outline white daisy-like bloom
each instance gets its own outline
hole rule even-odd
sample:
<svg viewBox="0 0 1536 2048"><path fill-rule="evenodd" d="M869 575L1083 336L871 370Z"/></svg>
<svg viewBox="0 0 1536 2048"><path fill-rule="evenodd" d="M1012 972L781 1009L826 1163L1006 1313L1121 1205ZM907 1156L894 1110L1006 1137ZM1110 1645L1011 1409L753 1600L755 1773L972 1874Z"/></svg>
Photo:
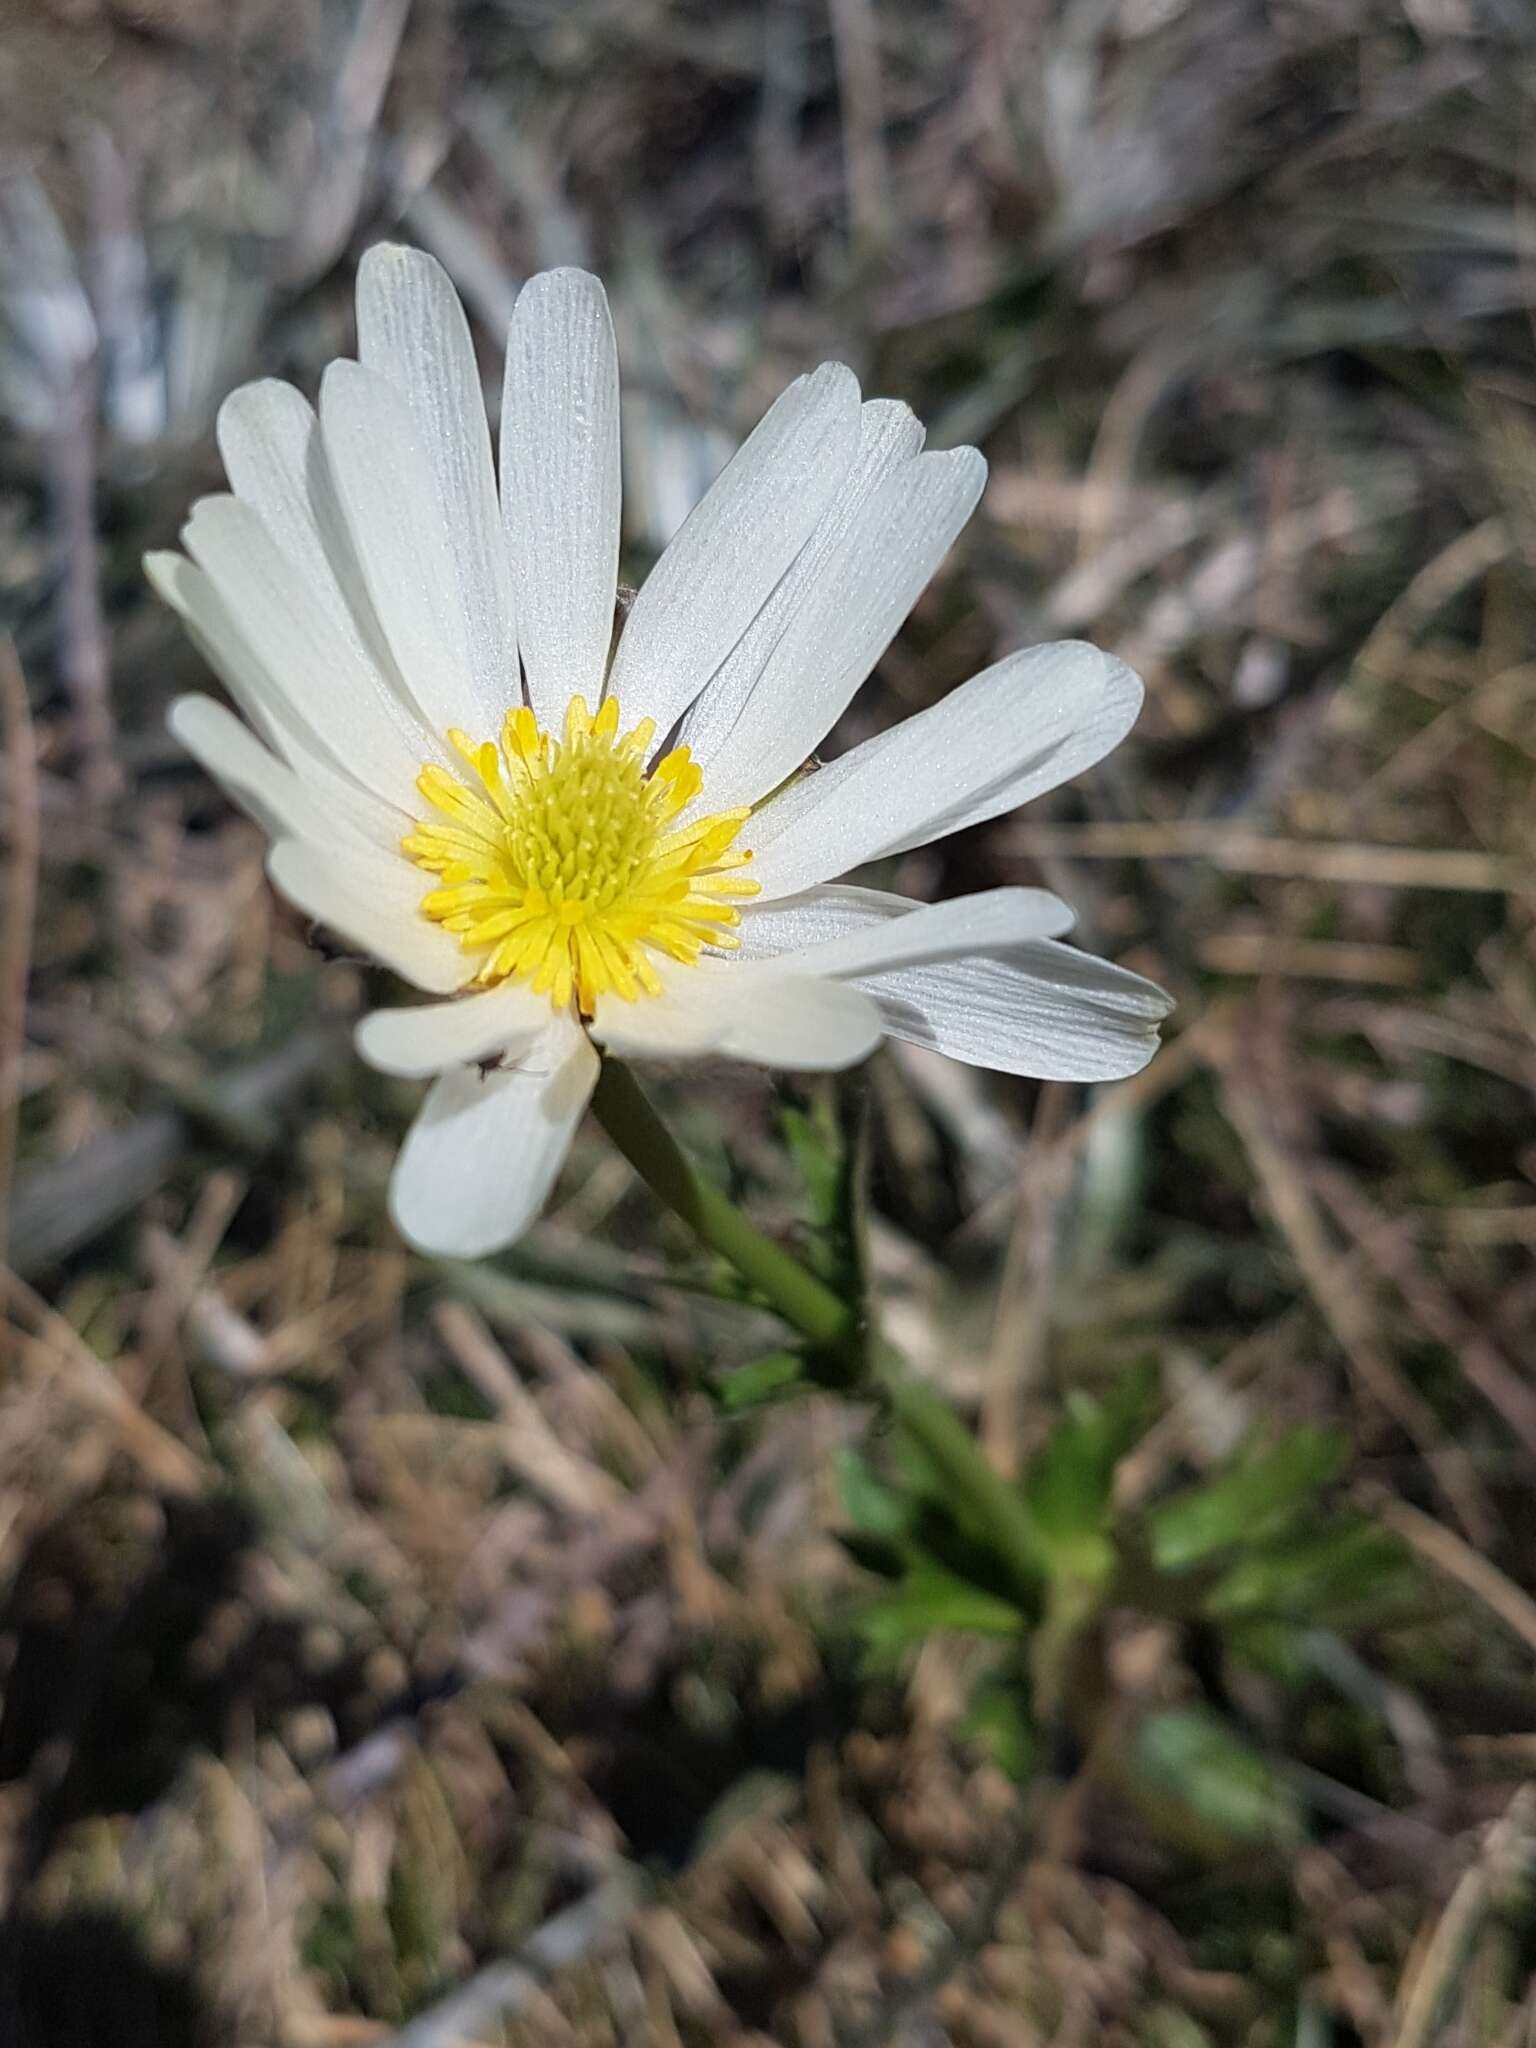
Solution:
<svg viewBox="0 0 1536 2048"><path fill-rule="evenodd" d="M1049 892L1014 886L930 905L833 879L1012 809L1099 761L1134 723L1143 689L1123 663L1084 643L1012 653L927 710L807 772L804 766L873 668L979 500L986 464L975 449L923 453L924 429L903 403L863 401L851 370L828 363L788 386L662 553L614 640L621 515L619 389L615 340L602 284L575 268L536 275L518 297L507 343L498 477L470 329L445 270L422 252L380 245L362 259L357 290L358 357L328 366L317 412L289 385L256 381L225 401L217 433L232 492L196 503L176 552L149 556L146 569L230 691L246 722L202 694L177 700L170 721L178 739L271 836L268 873L283 896L433 999L364 1017L357 1047L377 1069L433 1081L393 1170L390 1208L404 1237L428 1251L478 1257L513 1241L541 1210L596 1081L600 1048L652 1060L719 1056L799 1071L847 1068L888 1033L1006 1073L1093 1081L1129 1075L1150 1058L1169 1001L1152 983L1059 943L1073 914Z"/></svg>

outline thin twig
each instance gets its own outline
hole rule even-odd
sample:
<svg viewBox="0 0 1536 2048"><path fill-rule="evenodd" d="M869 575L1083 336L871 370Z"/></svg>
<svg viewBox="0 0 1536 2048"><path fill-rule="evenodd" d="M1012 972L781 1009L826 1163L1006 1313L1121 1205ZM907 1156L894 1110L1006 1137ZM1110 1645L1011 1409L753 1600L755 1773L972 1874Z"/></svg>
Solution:
<svg viewBox="0 0 1536 2048"><path fill-rule="evenodd" d="M1461 593L1509 555L1515 543L1505 521L1495 515L1462 534L1423 566L1378 620L1356 658L1356 671L1389 679L1397 671L1415 635Z"/></svg>
<svg viewBox="0 0 1536 2048"><path fill-rule="evenodd" d="M1524 1786L1517 1791L1501 1819L1490 1829L1477 1861L1462 1874L1407 1986L1392 2048L1426 2048L1435 2036L1438 2019L1451 1998L1465 1985L1466 1965L1478 1932L1491 1912L1497 1912L1506 1897L1528 1881L1536 1862L1536 1787Z"/></svg>
<svg viewBox="0 0 1536 2048"><path fill-rule="evenodd" d="M1359 1496L1374 1516L1445 1577L1475 1595L1526 1647L1536 1654L1536 1601L1490 1562L1488 1558L1432 1516L1378 1486L1362 1485Z"/></svg>
<svg viewBox="0 0 1536 2048"><path fill-rule="evenodd" d="M871 2022L851 2028L844 2036L845 2048L879 2048L898 2039L902 2029L929 2011L937 1994L993 1937L999 1915L1038 1847L1043 1827L1037 1801L1016 1811L986 1873L976 1901L964 1918L947 1929L928 1962L915 1978L893 1989ZM1073 1786L1062 1788L1062 1799L1071 1797Z"/></svg>
<svg viewBox="0 0 1536 2048"><path fill-rule="evenodd" d="M555 1507L585 1517L598 1517L618 1503L623 1491L607 1472L566 1444L554 1430L485 1322L462 1302L446 1301L437 1304L432 1320L456 1362L500 1416L503 1427L497 1436L507 1463L529 1487Z"/></svg>
<svg viewBox="0 0 1536 2048"><path fill-rule="evenodd" d="M1414 1320L1454 1359L1460 1370L1531 1454L1536 1456L1536 1392L1474 1319L1465 1314L1437 1281L1411 1231L1395 1226L1378 1212L1346 1173L1327 1161L1316 1160L1308 1176L1342 1229L1354 1239L1367 1263L1396 1289Z"/></svg>
<svg viewBox="0 0 1536 2048"><path fill-rule="evenodd" d="M11 764L10 858L0 941L0 1257L8 1246L9 1197L14 1166L21 1085L21 1066L40 851L40 829L33 734L25 680L13 643L6 637L0 638L0 732Z"/></svg>
<svg viewBox="0 0 1536 2048"><path fill-rule="evenodd" d="M1425 849L1402 846L1283 838L1207 820L1187 819L1165 822L1103 822L1077 826L1026 825L1016 828L1008 837L1009 850L1035 857L1050 855L1078 858L1200 858L1232 872L1371 886L1499 893L1515 885L1515 863L1471 849Z"/></svg>
<svg viewBox="0 0 1536 2048"><path fill-rule="evenodd" d="M889 174L884 139L878 32L871 0L830 0L830 17L837 65L850 221L856 251L878 251L887 240Z"/></svg>
<svg viewBox="0 0 1536 2048"><path fill-rule="evenodd" d="M1003 1473L1017 1474L1024 1458L1024 1418L1030 1392L1038 1386L1044 1366L1052 1321L1052 1293L1060 1258L1063 1215L1076 1156L1060 1143L1071 1092L1061 1084L1047 1083L1042 1090L1030 1146L1025 1152L1017 1182L1017 1208L998 1291L985 1371L981 1419L981 1437L989 1458Z"/></svg>
<svg viewBox="0 0 1536 2048"><path fill-rule="evenodd" d="M296 186L305 191L305 203L296 208L288 245L283 252L283 271L289 281L306 281L322 274L345 246L356 223L375 149L375 133L386 90L393 74L411 0L358 0L349 30L330 78L329 102L308 127L309 149L293 170ZM324 85L328 74L317 70L316 83Z"/></svg>
<svg viewBox="0 0 1536 2048"><path fill-rule="evenodd" d="M123 1129L106 1132L67 1157L35 1167L18 1181L13 1204L14 1224L10 1255L16 1270L32 1275L74 1252L129 1213L170 1175L201 1129L214 1131L220 1144L251 1156L261 1156L279 1144L284 1128L280 1111L316 1074L333 1065L347 1045L341 1028L324 1023L303 1027L274 1053L221 1075L204 1086L178 1090L178 1106L150 1112Z"/></svg>
<svg viewBox="0 0 1536 2048"><path fill-rule="evenodd" d="M1198 965L1226 975L1309 980L1334 980L1360 984L1415 987L1424 979L1425 964L1421 954L1412 948L1348 941L1291 939L1268 930L1237 930L1211 933L1196 946Z"/></svg>
<svg viewBox="0 0 1536 2048"><path fill-rule="evenodd" d="M101 807L123 787L110 694L110 661L100 593L100 562L96 522L98 369L94 354L72 364L67 386L60 391L57 419L47 444L47 460L60 569L57 593L59 667L72 702L82 765L81 783L91 805Z"/></svg>
<svg viewBox="0 0 1536 2048"><path fill-rule="evenodd" d="M1469 1463L1458 1449L1446 1447L1433 1409L1403 1377L1378 1339L1369 1305L1330 1242L1314 1198L1271 1126L1263 1102L1237 1057L1235 1045L1227 1045L1213 1060L1221 1079L1224 1107L1253 1164L1267 1205L1325 1319L1361 1384L1413 1441L1469 1535L1480 1542L1489 1538L1493 1523Z"/></svg>
<svg viewBox="0 0 1536 2048"><path fill-rule="evenodd" d="M149 1482L168 1494L194 1496L206 1492L212 1475L182 1442L149 1417L76 1329L12 1271L0 1265L0 1293L8 1295L16 1312L31 1324L46 1355L57 1364L70 1395L110 1424L123 1450L137 1463Z"/></svg>

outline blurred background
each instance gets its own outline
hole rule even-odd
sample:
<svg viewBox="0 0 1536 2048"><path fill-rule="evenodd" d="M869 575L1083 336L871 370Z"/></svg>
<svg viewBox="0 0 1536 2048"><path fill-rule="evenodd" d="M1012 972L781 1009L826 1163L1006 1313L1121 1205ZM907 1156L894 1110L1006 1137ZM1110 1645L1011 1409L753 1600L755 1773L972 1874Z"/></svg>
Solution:
<svg viewBox="0 0 1536 2048"><path fill-rule="evenodd" d="M1536 1957L1536 1125L1536 18L1523 0L13 0L0 17L0 837L0 1240L0 2041L42 2048L623 2043L1529 2047ZM433 250L469 304L493 396L509 307L530 271L578 262L606 278L625 366L626 556L635 579L784 382L829 355L992 463L982 511L844 723L841 744L925 705L1014 645L1082 634L1116 649L1149 683L1137 732L1097 773L1021 815L904 859L886 880L919 895L1039 879L1078 906L1082 942L1164 981L1180 1004L1161 1057L1113 1091L1014 1082L892 1047L851 1085L810 1089L726 1069L663 1095L690 1146L772 1229L816 1254L858 1153L873 1189L868 1253L889 1334L1010 1474L1065 1492L1125 1563L1091 1628L1091 1720L1019 1708L1017 1623L936 1567L880 1490L890 1448L856 1402L757 1403L773 1332L656 1213L599 1135L579 1144L547 1219L514 1253L469 1269L408 1256L386 1225L381 1190L415 1092L352 1061L347 1027L380 979L323 949L263 883L260 839L165 737L164 705L204 672L139 571L219 474L210 430L224 393L258 373L314 388L351 333L356 257L386 235Z"/></svg>

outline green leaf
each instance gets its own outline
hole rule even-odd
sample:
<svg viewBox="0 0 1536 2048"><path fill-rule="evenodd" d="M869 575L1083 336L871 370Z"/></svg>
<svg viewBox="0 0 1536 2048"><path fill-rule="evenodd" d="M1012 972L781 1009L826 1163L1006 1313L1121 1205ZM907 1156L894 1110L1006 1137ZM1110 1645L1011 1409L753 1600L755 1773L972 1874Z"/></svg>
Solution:
<svg viewBox="0 0 1536 2048"><path fill-rule="evenodd" d="M1219 1581L1204 1601L1206 1613L1224 1619L1270 1614L1321 1624L1407 1587L1410 1582L1406 1553L1395 1537L1364 1522L1338 1522L1317 1531L1304 1532L1238 1561Z"/></svg>
<svg viewBox="0 0 1536 2048"><path fill-rule="evenodd" d="M1055 1544L1101 1527L1109 1499L1115 1456L1111 1447L1103 1409L1088 1397L1078 1393L1068 1397L1068 1411L1026 1473L1023 1491L1037 1528Z"/></svg>
<svg viewBox="0 0 1536 2048"><path fill-rule="evenodd" d="M889 1654L923 1643L937 1630L969 1632L998 1637L1018 1636L1023 1630L1023 1617L1012 1603L947 1572L925 1558L898 1585L869 1606L858 1619L857 1627L873 1650Z"/></svg>
<svg viewBox="0 0 1536 2048"><path fill-rule="evenodd" d="M1290 1843L1299 1839L1303 1830L1302 1810L1294 1793L1266 1760L1212 1714L1199 1710L1170 1710L1147 1717L1137 1731L1133 1755L1134 1769L1149 1791L1174 1798L1200 1822L1233 1843Z"/></svg>
<svg viewBox="0 0 1536 2048"><path fill-rule="evenodd" d="M942 1397L928 1387L905 1377L892 1380L888 1392L900 1429L931 1476L932 1497L941 1502L957 1527L986 1547L997 1560L1002 1572L1027 1600L1034 1601L1052 1561L1020 1491L993 1467L968 1427Z"/></svg>
<svg viewBox="0 0 1536 2048"><path fill-rule="evenodd" d="M1115 1466L1142 1430L1147 1404L1148 1376L1139 1372L1128 1377L1112 1401L1103 1404L1079 1390L1067 1395L1067 1412L1027 1471L1023 1488L1028 1511L1058 1570L1083 1579L1102 1580L1113 1570L1115 1553L1105 1534L1111 1515L1111 1497Z"/></svg>
<svg viewBox="0 0 1536 2048"><path fill-rule="evenodd" d="M1347 1441L1337 1432L1302 1427L1272 1447L1249 1452L1225 1475L1164 1505L1151 1515L1149 1530L1154 1561L1165 1571L1184 1571L1224 1550L1260 1543L1284 1527L1341 1468L1347 1455Z"/></svg>
<svg viewBox="0 0 1536 2048"><path fill-rule="evenodd" d="M996 1765L1016 1783L1025 1783L1032 1775L1039 1752L1024 1680L1021 1672L1012 1683L1000 1676L985 1681L977 1687L959 1733L983 1747Z"/></svg>
<svg viewBox="0 0 1536 2048"><path fill-rule="evenodd" d="M801 1182L807 1228L799 1252L809 1269L846 1303L860 1303L866 1296L866 1251L861 1194L867 1135L866 1089L858 1076L824 1077L802 1091L783 1083L778 1121ZM862 1352L839 1340L825 1355L812 1351L806 1358L806 1378L823 1386L846 1391L863 1370Z"/></svg>
<svg viewBox="0 0 1536 2048"><path fill-rule="evenodd" d="M1315 1661L1308 1651L1306 1630L1294 1623L1265 1616L1256 1619L1230 1618L1223 1627L1225 1649L1233 1662L1292 1687L1301 1687L1315 1678Z"/></svg>
<svg viewBox="0 0 1536 2048"><path fill-rule="evenodd" d="M841 1531L841 1544L862 1567L890 1580L925 1568L977 1589L985 1599L1003 1601L1012 1612L1021 1611L1026 1623L1038 1614L1042 1580L1022 1589L967 1496L956 1497L944 1477L904 1435L896 1434L885 1445L892 1454L889 1477L856 1450L843 1453L838 1462L841 1495L851 1527Z"/></svg>
<svg viewBox="0 0 1536 2048"><path fill-rule="evenodd" d="M715 1379L715 1390L721 1406L729 1413L736 1413L765 1404L802 1383L805 1377L804 1362L797 1353L776 1350Z"/></svg>
<svg viewBox="0 0 1536 2048"><path fill-rule="evenodd" d="M824 1097L809 1110L787 1106L781 1111L780 1122L787 1146L807 1195L810 1219L824 1230L842 1222L844 1199L845 1146L829 1104Z"/></svg>
<svg viewBox="0 0 1536 2048"><path fill-rule="evenodd" d="M914 1520L918 1504L915 1498L888 1485L877 1476L867 1459L855 1450L845 1449L837 1457L837 1470L839 1489L844 1511L857 1530L867 1535L893 1540L907 1534Z"/></svg>

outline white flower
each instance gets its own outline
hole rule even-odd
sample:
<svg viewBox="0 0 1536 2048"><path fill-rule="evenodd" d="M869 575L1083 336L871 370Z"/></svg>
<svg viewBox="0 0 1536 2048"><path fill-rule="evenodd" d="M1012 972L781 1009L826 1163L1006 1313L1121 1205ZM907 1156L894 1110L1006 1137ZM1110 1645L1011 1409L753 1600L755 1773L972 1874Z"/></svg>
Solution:
<svg viewBox="0 0 1536 2048"><path fill-rule="evenodd" d="M473 1257L507 1244L530 1224L551 1187L599 1071L595 1044L645 1058L716 1054L793 1069L835 1069L862 1060L885 1032L1006 1072L1083 1080L1125 1076L1147 1062L1168 1000L1149 982L1057 943L1072 913L1045 891L1011 887L928 906L830 878L1010 810L1101 759L1133 724L1143 691L1124 664L1082 643L1011 654L933 707L807 774L798 773L868 675L978 501L986 466L975 449L922 454L923 429L903 404L861 400L852 372L828 363L785 390L673 540L635 600L611 660L620 532L619 396L615 344L602 285L570 268L535 277L518 298L508 342L497 481L470 330L445 271L420 252L380 246L363 258L358 284L359 359L327 368L317 417L294 389L270 380L238 389L222 407L218 438L234 494L199 501L174 552L149 557L147 571L226 683L249 725L202 695L176 702L173 732L272 836L268 873L291 901L439 1001L366 1016L356 1034L363 1057L389 1074L436 1077L393 1172L392 1214L421 1248Z"/></svg>

